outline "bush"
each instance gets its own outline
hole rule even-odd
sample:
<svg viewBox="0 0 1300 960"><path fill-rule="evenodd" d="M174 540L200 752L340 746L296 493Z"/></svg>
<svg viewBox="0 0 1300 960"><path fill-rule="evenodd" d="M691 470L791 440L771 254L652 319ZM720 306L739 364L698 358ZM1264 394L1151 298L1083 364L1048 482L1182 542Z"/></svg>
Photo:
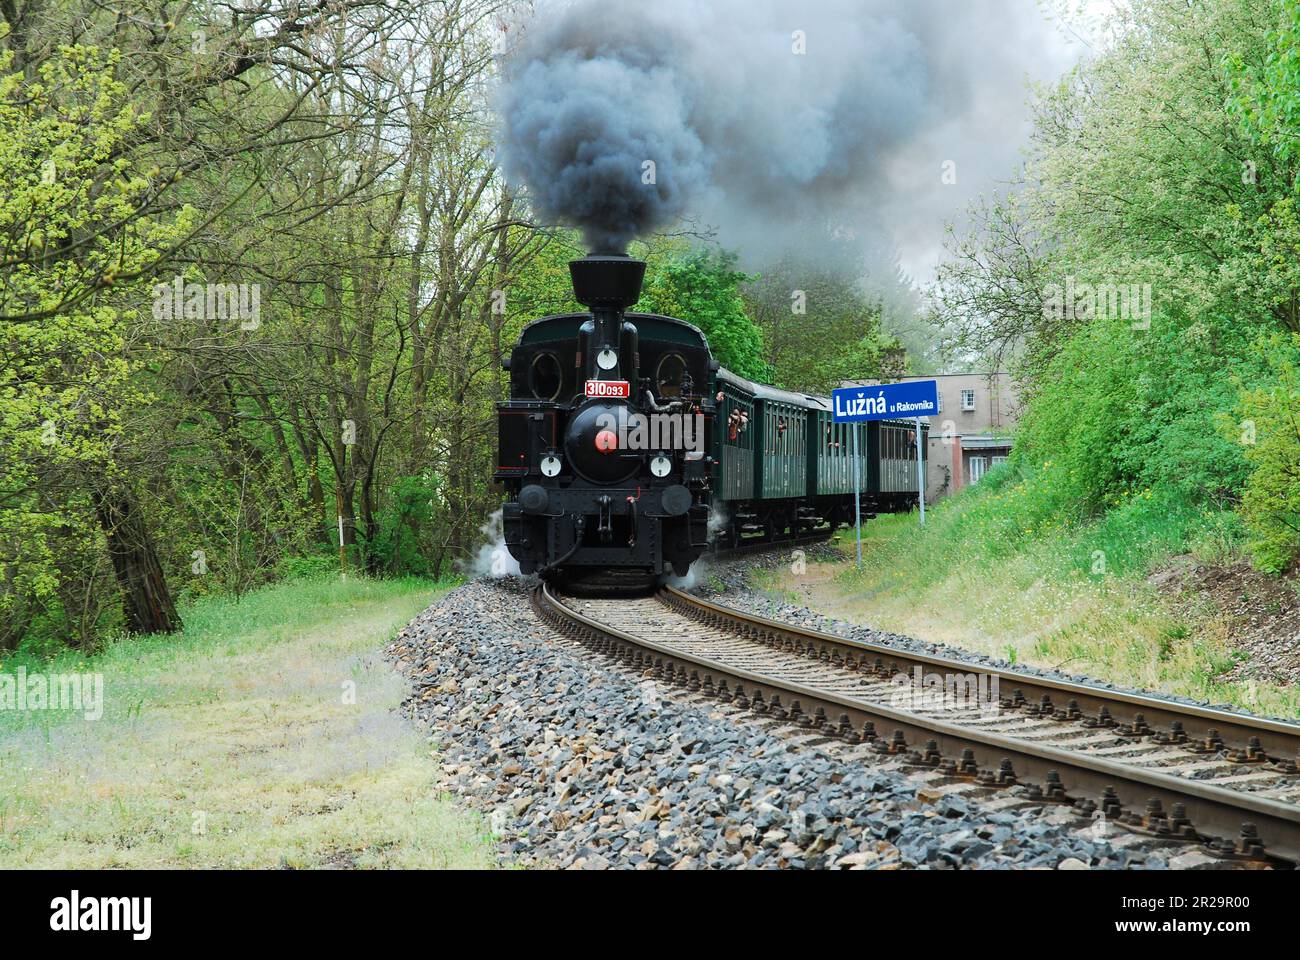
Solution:
<svg viewBox="0 0 1300 960"><path fill-rule="evenodd" d="M430 476L399 477L390 488L384 506L378 513L376 536L365 548L374 563L372 568L391 576L427 576L432 572L429 558L433 553L433 544L429 542L435 523L435 504L440 495L436 479Z"/></svg>
<svg viewBox="0 0 1300 960"><path fill-rule="evenodd" d="M340 571L339 560L336 551L328 554L315 554L283 557L277 568L277 580L319 579L328 576L337 576Z"/></svg>
<svg viewBox="0 0 1300 960"><path fill-rule="evenodd" d="M1240 510L1254 539L1249 546L1258 569L1281 574L1300 557L1300 334L1276 334L1259 342L1258 349L1272 380L1254 386L1242 385L1237 410L1241 422L1226 425L1226 431L1235 431L1252 471L1245 482Z"/></svg>

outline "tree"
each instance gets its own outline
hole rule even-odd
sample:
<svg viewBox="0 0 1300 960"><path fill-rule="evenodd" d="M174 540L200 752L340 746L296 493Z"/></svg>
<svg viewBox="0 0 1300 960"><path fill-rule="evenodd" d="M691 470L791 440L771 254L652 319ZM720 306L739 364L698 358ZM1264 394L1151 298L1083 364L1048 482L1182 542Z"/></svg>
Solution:
<svg viewBox="0 0 1300 960"><path fill-rule="evenodd" d="M1031 147L1014 196L984 205L972 233L953 241L934 302L973 350L1016 353L1025 411L1014 456L1025 469L1051 461L1075 513L1098 513L1141 491L1160 490L1184 503L1213 507L1236 502L1258 464L1251 449L1217 426L1239 406L1239 389L1250 393L1276 376L1257 344L1278 331L1295 330L1298 273L1293 266L1298 237L1292 210L1296 157L1279 145L1292 115L1294 4L1231 0L1193 5L1175 0L1136 0L1116 13L1112 43L1036 99Z"/></svg>
<svg viewBox="0 0 1300 960"><path fill-rule="evenodd" d="M99 524L121 592L127 626L139 632L172 631L181 626L134 482L121 457L122 430L131 410L148 402L148 395L132 380L139 363L126 358L123 321L131 315L116 287L121 277L140 274L184 228L188 212L144 229L118 230L153 187L119 152L145 121L126 99L126 87L116 76L120 56L81 46L65 46L28 71L14 72L15 52L0 49L0 166L7 188L0 196L0 528L9 531L0 560L6 590L0 608L9 621L0 635L12 645L23 631L19 618L43 611L58 593L59 539L92 540L91 517Z"/></svg>
<svg viewBox="0 0 1300 960"><path fill-rule="evenodd" d="M163 0L128 17L93 0L0 5L0 49L7 59L0 169L13 190L0 229L0 346L7 364L0 376L0 510L6 511L0 542L0 644L94 637L106 629L165 630L178 626L169 582L180 581L184 593L247 588L272 576L282 559L329 537L336 511L346 517L345 542L374 570L385 501L428 514L404 472L455 473L454 483L428 482L437 510L424 548L465 548L491 498L486 479L491 406L503 383L497 360L509 320L490 309L492 294L532 240L491 160L485 92L501 0L441 0L417 6L379 2L191 4ZM250 322L206 309L158 317L151 309L173 282L200 288L253 287L263 312ZM59 112L77 80L103 75L100 114ZM55 75L70 37L102 56L102 71L79 64ZM105 570L116 569L124 611L117 622L100 613ZM41 185L48 158L58 177ZM41 116L64 126L40 131ZM412 408L427 426L412 430Z"/></svg>
<svg viewBox="0 0 1300 960"><path fill-rule="evenodd" d="M681 318L698 326L705 335L715 358L725 367L740 376L762 382L770 380L770 368L764 359L762 334L747 315L739 287L750 278L735 269L737 258L734 253L700 248L692 250L677 242L675 252L665 251L651 258L641 298L635 309L642 312L655 312Z"/></svg>
<svg viewBox="0 0 1300 960"><path fill-rule="evenodd" d="M882 331L882 306L880 300L867 297L861 280L850 275L847 267L837 260L815 259L792 254L760 271L743 289L746 308L763 334L765 360L774 384L796 391L827 394L847 380L891 378L902 375L902 345Z"/></svg>

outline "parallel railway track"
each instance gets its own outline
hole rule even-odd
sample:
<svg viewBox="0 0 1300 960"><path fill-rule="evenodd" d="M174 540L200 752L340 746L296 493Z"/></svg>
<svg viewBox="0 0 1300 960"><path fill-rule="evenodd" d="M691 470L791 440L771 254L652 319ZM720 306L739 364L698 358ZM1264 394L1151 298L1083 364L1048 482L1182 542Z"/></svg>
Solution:
<svg viewBox="0 0 1300 960"><path fill-rule="evenodd" d="M730 546L715 544L711 550L711 555L719 558L777 549L788 549L828 542L834 536L835 530L824 527L810 531L800 532L797 536L763 537L754 537L743 539L737 544Z"/></svg>
<svg viewBox="0 0 1300 960"><path fill-rule="evenodd" d="M1204 843L1215 856L1287 866L1300 865L1300 776L1297 772L1300 726L1286 723L856 641L754 616L668 588L651 598L610 600L563 598L544 585L533 595L537 612L557 630L648 675L803 728L812 734L864 744L950 778L996 788L1023 784L1028 800L1066 805L1157 840ZM990 703L932 691L929 700L907 685L905 709L898 707L901 680L919 671L923 677L974 678L998 694Z"/></svg>

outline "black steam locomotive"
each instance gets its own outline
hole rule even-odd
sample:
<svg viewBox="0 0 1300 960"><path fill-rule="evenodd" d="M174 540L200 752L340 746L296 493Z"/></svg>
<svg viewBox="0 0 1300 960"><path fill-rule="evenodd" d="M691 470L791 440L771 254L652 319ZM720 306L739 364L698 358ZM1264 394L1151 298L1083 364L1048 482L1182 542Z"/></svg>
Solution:
<svg viewBox="0 0 1300 960"><path fill-rule="evenodd" d="M712 542L728 546L761 539L775 542L852 521L854 480L850 426L833 423L829 400L750 382L720 367L701 331L683 319L624 311L639 299L646 263L623 256L591 256L569 263L575 296L591 313L546 316L527 325L509 359L510 399L498 405L499 465L494 477L509 492L503 511L505 543L524 573L536 573L574 588L645 587L667 572L682 576ZM864 424L859 462L863 516L915 508L917 443L912 421Z"/></svg>

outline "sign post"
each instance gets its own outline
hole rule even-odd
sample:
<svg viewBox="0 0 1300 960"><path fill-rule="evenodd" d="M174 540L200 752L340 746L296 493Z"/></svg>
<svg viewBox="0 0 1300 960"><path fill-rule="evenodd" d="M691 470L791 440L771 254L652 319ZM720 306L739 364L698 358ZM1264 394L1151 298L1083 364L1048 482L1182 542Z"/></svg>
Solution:
<svg viewBox="0 0 1300 960"><path fill-rule="evenodd" d="M921 419L918 415L915 421L916 425L917 471L919 514L919 521L922 526L925 522L925 506L924 497L925 493L924 476L924 446L922 442L922 426Z"/></svg>
<svg viewBox="0 0 1300 960"><path fill-rule="evenodd" d="M914 418L916 425L918 499L921 524L925 519L924 486L924 449L921 418L938 414L937 380L911 381L886 385L839 388L832 392L833 422L853 423L853 442L855 523L857 530L857 564L861 566L861 526L859 448L859 424L865 421Z"/></svg>
<svg viewBox="0 0 1300 960"><path fill-rule="evenodd" d="M856 540L856 565L861 568L862 562L861 527L860 504L859 447L859 423L852 423L853 439L853 476Z"/></svg>

